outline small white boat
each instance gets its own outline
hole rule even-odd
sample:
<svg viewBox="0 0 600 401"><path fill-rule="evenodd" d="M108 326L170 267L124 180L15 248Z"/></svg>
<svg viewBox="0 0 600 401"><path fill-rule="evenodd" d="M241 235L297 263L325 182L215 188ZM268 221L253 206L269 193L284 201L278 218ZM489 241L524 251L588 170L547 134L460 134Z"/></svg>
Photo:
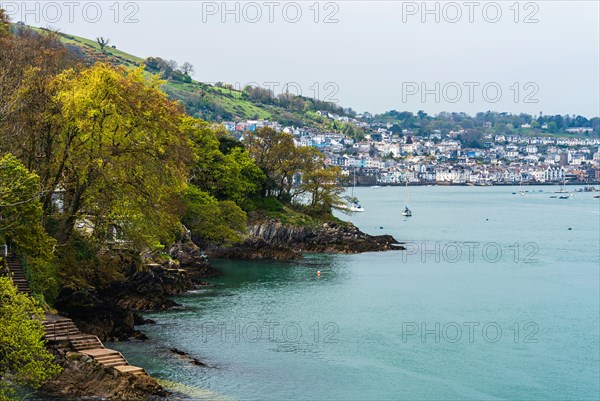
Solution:
<svg viewBox="0 0 600 401"><path fill-rule="evenodd" d="M401 212L402 216L409 217L413 216L412 215L412 211L408 208L407 204L408 206L408 181L407 179L405 186L405 209Z"/></svg>
<svg viewBox="0 0 600 401"><path fill-rule="evenodd" d="M554 191L556 192L554 193L565 194L570 192L566 189L566 179L560 186L558 191Z"/></svg>
<svg viewBox="0 0 600 401"><path fill-rule="evenodd" d="M372 189L381 188L379 185L373 185L375 186L371 186Z"/></svg>
<svg viewBox="0 0 600 401"><path fill-rule="evenodd" d="M354 195L354 191L356 184L356 167L354 167L353 172L353 185L351 195L347 200L348 200L348 204L343 208L351 212L364 212L365 210Z"/></svg>
<svg viewBox="0 0 600 401"><path fill-rule="evenodd" d="M353 212L364 212L364 208L358 202L354 202L350 204L347 209Z"/></svg>

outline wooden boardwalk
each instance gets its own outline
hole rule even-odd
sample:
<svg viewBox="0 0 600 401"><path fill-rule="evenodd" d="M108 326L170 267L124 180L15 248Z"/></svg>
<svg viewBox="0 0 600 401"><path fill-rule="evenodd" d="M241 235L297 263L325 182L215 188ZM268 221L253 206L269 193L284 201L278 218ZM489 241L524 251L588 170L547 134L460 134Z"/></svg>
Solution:
<svg viewBox="0 0 600 401"><path fill-rule="evenodd" d="M77 327L71 319L54 314L46 314L43 323L46 333L44 339L50 343L68 342L70 350L90 356L101 365L114 368L124 373L130 373L136 375L148 375L146 371L142 368L130 365L120 352L106 348L96 335L82 333ZM14 257L7 257L7 265L9 274L18 291L22 293L31 294L31 290L21 265L18 259Z"/></svg>
<svg viewBox="0 0 600 401"><path fill-rule="evenodd" d="M45 339L50 343L63 342L68 341L71 349L76 352L90 356L101 365L114 368L125 373L131 373L137 375L147 375L147 372L142 368L130 365L119 351L106 348L97 336L83 333L79 330L71 319L52 314L47 314L43 323L46 331Z"/></svg>

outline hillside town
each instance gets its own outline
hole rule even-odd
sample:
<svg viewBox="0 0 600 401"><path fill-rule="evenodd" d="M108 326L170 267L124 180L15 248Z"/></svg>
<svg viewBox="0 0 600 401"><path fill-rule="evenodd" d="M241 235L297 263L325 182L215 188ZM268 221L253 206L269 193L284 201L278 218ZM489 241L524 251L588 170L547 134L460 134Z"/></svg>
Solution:
<svg viewBox="0 0 600 401"><path fill-rule="evenodd" d="M460 137L466 132L462 129L445 132L438 130L426 133L413 131L407 129L394 133L391 124L361 122L360 115L356 119L323 112L328 118L356 125L365 131L364 140L356 141L351 137L335 132L321 132L317 129L286 126L266 120L253 120L223 123L224 127L239 139L262 127L268 127L294 135L295 146L312 146L324 153L329 164L341 167L345 175L355 177L356 185L397 185L407 183L411 185L492 185L562 183L594 184L600 182L600 137L594 135L591 127L568 128L565 132L578 136L498 134L484 134L481 148L465 147ZM491 128L490 122L483 128ZM531 128L524 124L521 129Z"/></svg>

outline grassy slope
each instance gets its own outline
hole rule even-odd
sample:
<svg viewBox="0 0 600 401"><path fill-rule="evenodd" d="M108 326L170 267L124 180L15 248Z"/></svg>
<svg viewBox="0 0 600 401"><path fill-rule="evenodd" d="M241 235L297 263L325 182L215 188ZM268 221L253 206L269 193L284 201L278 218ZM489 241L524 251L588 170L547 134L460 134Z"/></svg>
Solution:
<svg viewBox="0 0 600 401"><path fill-rule="evenodd" d="M181 101L187 107L190 114L194 114L209 121L211 116L202 113L202 109L216 109L231 114L233 120L240 119L267 119L276 120L282 115L290 112L280 107L252 102L243 98L241 91L217 87L196 81L186 83L170 80L162 87L171 97ZM61 33L61 40L66 44L79 46L89 56L99 60L103 60L122 65L128 68L136 68L142 63L144 59L111 47L106 47L106 54L101 53L99 45L96 41L73 35ZM526 136L541 136L574 138L587 136L563 132L552 134L543 131L535 130L520 129L514 133ZM318 126L325 128L323 124L304 114L291 112L294 116L308 126ZM41 32L41 28L31 28Z"/></svg>
<svg viewBox="0 0 600 401"><path fill-rule="evenodd" d="M201 99L202 103L214 106L241 119L269 119L273 117L273 112L284 112L275 107L256 103L243 99L240 91L221 88L195 81L188 83L169 80L162 88L173 97L181 101L188 106L196 106L197 99ZM144 59L127 53L109 46L105 47L106 53L102 54L99 45L96 41L60 32L62 43L79 46L88 56L104 60L130 68L135 68L142 64ZM31 27L38 32L43 29Z"/></svg>

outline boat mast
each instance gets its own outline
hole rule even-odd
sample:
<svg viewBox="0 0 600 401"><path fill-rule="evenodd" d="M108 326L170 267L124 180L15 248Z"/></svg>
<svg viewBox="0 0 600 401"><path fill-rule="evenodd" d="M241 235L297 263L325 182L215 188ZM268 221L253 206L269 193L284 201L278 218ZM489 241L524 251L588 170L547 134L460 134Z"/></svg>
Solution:
<svg viewBox="0 0 600 401"><path fill-rule="evenodd" d="M356 181L356 177L355 173L356 167L354 164L353 171L353 185L351 195L352 198L354 198L354 192Z"/></svg>

